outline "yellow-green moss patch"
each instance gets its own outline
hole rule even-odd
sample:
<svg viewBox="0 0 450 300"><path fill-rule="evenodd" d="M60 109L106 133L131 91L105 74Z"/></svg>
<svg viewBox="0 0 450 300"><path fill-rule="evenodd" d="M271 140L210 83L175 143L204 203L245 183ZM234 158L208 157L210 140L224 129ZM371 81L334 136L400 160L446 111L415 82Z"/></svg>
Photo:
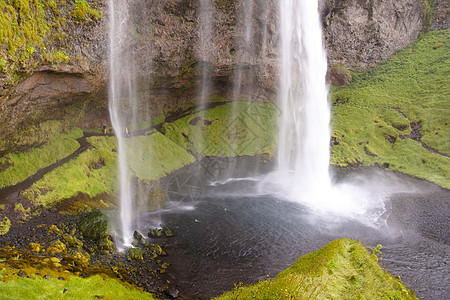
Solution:
<svg viewBox="0 0 450 300"><path fill-rule="evenodd" d="M338 166L346 166L350 164L361 164L366 166L383 165L390 169L432 181L446 188L450 188L450 179L448 175L450 160L450 107L448 103L450 96L450 54L448 47L450 40L450 29L426 33L414 43L371 71L353 75L353 80L350 85L336 88L332 91L332 102L333 138L339 142L332 149L331 163ZM444 155L434 153L424 147L431 148Z"/></svg>
<svg viewBox="0 0 450 300"><path fill-rule="evenodd" d="M225 157L262 154L273 154L276 142L274 133L277 121L277 110L274 104L268 103L235 102L219 106L206 111L197 113L183 118L172 123L164 124L163 129L163 133L169 138L183 148L200 155L205 156L216 156Z"/></svg>
<svg viewBox="0 0 450 300"><path fill-rule="evenodd" d="M112 194L116 190L117 172L116 168L117 160L117 156L114 151L116 148L116 139L113 137L92 137L88 139L96 148L87 150L74 159L44 176L43 178L35 183L28 189L22 192L22 195L29 199L36 205L42 205L46 206L63 199L75 196L80 192L86 193L91 197L104 193Z"/></svg>
<svg viewBox="0 0 450 300"><path fill-rule="evenodd" d="M67 280L59 280L55 278L44 279L39 277L33 278L20 278L7 282L7 283L0 281L0 298L15 299L58 299L62 298L73 299L93 299L97 298L106 299L154 299L152 295L144 292L135 288L126 287L114 279L107 278L103 278L99 275L86 278L72 277Z"/></svg>
<svg viewBox="0 0 450 300"><path fill-rule="evenodd" d="M195 162L195 158L191 155L188 152L160 133L154 133L149 136L142 136L130 138L126 140L128 158L132 174L139 178L152 180L160 178L177 169Z"/></svg>
<svg viewBox="0 0 450 300"><path fill-rule="evenodd" d="M10 153L1 158L0 159L0 164L5 164L6 167L1 169L0 174L0 188L6 186L15 184L27 178L35 173L40 169L52 164L74 152L79 147L79 143L75 139L83 135L81 129L76 128L67 134L61 134L51 139L45 144L38 148L34 148L26 152L16 153Z"/></svg>
<svg viewBox="0 0 450 300"><path fill-rule="evenodd" d="M257 284L250 286L237 285L235 290L227 293L216 299L417 299L414 294L398 279L394 278L380 267L377 263L378 259L375 254L370 254L362 243L346 239L342 239L331 242L319 250L301 257L290 267L276 276L273 280L262 281Z"/></svg>

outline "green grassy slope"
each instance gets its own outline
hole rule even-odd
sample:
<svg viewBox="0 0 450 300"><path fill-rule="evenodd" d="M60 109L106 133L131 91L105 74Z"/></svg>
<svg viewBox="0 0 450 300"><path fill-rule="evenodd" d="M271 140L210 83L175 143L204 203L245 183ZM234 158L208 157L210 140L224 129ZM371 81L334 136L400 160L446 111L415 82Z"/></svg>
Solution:
<svg viewBox="0 0 450 300"><path fill-rule="evenodd" d="M50 165L74 152L79 147L79 143L75 140L83 135L81 129L75 128L68 134L61 134L51 139L45 144L38 148L34 148L27 152L17 153L11 153L0 158L0 164L2 164L6 167L0 169L0 188L10 185L13 185L27 178L35 173L40 169Z"/></svg>
<svg viewBox="0 0 450 300"><path fill-rule="evenodd" d="M278 111L274 105L270 103L258 103L237 102L233 103L229 103L211 109L205 112L200 112L183 118L169 124L164 124L163 129L163 133L169 138L183 148L198 155L207 156L216 156L223 157L262 154L273 155L276 147L276 138L274 135L276 124ZM233 109L235 109L236 114L233 114Z"/></svg>
<svg viewBox="0 0 450 300"><path fill-rule="evenodd" d="M446 188L450 188L449 166L450 144L450 62L449 58L450 30L426 33L413 44L398 53L381 65L370 71L355 75L351 85L336 88L332 90L332 103L333 137L340 142L332 148L331 163L338 166L357 164L368 166L377 164L385 165L388 169L401 172L432 181ZM436 150L431 151L425 147Z"/></svg>
<svg viewBox="0 0 450 300"><path fill-rule="evenodd" d="M236 289L217 298L222 300L231 299L417 299L413 292L409 291L400 281L381 269L377 262L377 256L369 253L362 243L346 239L340 239L332 242L315 252L306 255L298 259L292 266L278 274L274 279L262 281L257 284L250 286L237 285Z"/></svg>
<svg viewBox="0 0 450 300"><path fill-rule="evenodd" d="M155 299L152 295L130 287L128 288L121 284L116 279L105 279L97 275L92 277L82 278L73 276L68 280L59 280L55 278L44 279L42 278L19 278L6 282L0 281L0 298L3 299L97 299Z"/></svg>

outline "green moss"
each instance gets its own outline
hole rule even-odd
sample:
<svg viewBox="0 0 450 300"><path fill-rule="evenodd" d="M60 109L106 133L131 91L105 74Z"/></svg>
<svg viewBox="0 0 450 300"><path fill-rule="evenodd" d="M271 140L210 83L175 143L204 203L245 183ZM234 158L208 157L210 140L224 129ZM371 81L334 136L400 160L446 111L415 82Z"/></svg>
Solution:
<svg viewBox="0 0 450 300"><path fill-rule="evenodd" d="M63 45L67 39L67 35L62 28L67 24L67 20L64 16L73 18L79 23L93 20L97 20L102 17L102 12L93 8L84 0L75 0L75 4L72 0L59 1L57 2L50 0L21 0L19 1L0 1L0 61L2 61L0 70L7 75L8 83L14 83L17 78L15 73L31 69L41 62L58 63L67 62L68 58L67 54L64 55L63 49L53 49L53 42Z"/></svg>
<svg viewBox="0 0 450 300"><path fill-rule="evenodd" d="M427 31L431 28L431 25L433 21L434 17L435 0L424 0L425 9L424 13L425 17L425 21L424 30Z"/></svg>
<svg viewBox="0 0 450 300"><path fill-rule="evenodd" d="M163 177L171 172L194 162L195 158L178 145L160 133L154 133L149 136L141 136L128 139L126 143L128 159L130 163L130 167L133 174L138 178L152 180Z"/></svg>
<svg viewBox="0 0 450 300"><path fill-rule="evenodd" d="M76 158L47 174L40 180L36 182L29 188L21 193L29 200L34 204L47 206L68 198L74 197L81 193L85 194L92 198L101 194L114 194L117 190L117 142L115 137L95 136L87 139L96 148L87 150ZM137 178L148 180L153 180L164 176L177 169L194 162L195 158L170 140L159 133L155 133L148 136L142 136L126 139L131 171Z"/></svg>
<svg viewBox="0 0 450 300"><path fill-rule="evenodd" d="M4 216L4 217L0 219L0 236L8 233L11 225L11 223L8 217Z"/></svg>
<svg viewBox="0 0 450 300"><path fill-rule="evenodd" d="M257 284L250 286L237 285L234 291L225 294L217 299L348 299L417 299L413 292L409 291L400 281L381 269L377 262L378 258L374 254L370 255L362 243L346 239L342 239L331 242L319 250L299 258L291 267L280 273L272 280L261 281Z"/></svg>
<svg viewBox="0 0 450 300"><path fill-rule="evenodd" d="M5 186L12 185L24 180L35 173L40 169L50 165L67 156L73 152L79 147L79 143L74 139L81 137L83 134L81 129L75 128L67 134L60 134L51 139L45 144L38 148L34 148L27 152L15 153L10 153L0 159L0 164L8 164L8 168L3 168L0 173L0 188Z"/></svg>
<svg viewBox="0 0 450 300"><path fill-rule="evenodd" d="M109 278L103 278L98 275L86 278L72 277L68 280L59 280L55 278L45 279L37 277L35 278L20 278L7 282L7 283L0 281L0 298L15 299L58 299L62 298L73 299L93 299L97 298L110 299L154 299L152 295L141 291L135 288L127 287L121 284L116 280Z"/></svg>
<svg viewBox="0 0 450 300"><path fill-rule="evenodd" d="M79 21L92 20L96 20L100 19L103 15L101 11L93 9L91 7L87 1L85 0L75 0L75 6L73 11L73 15L75 19Z"/></svg>
<svg viewBox="0 0 450 300"><path fill-rule="evenodd" d="M333 89L331 94L334 104L332 108L333 137L340 142L332 148L331 164L342 166L358 164L369 166L377 164L388 166L388 168L432 181L446 188L450 188L450 180L448 173L450 146L448 138L450 134L450 110L448 103L450 92L450 77L448 44L450 36L449 29L426 33L413 44L395 55L381 65L370 71L354 75L350 85ZM417 132L412 132L412 127L419 128L422 143L444 155L440 155L426 149L419 141L411 139Z"/></svg>
<svg viewBox="0 0 450 300"><path fill-rule="evenodd" d="M224 157L231 156L252 155L265 153L272 155L274 152L276 140L273 134L276 124L277 112L273 104L267 103L257 103L237 102L235 103L230 103L216 107L205 112L200 112L186 117L169 124L163 124L163 131L165 135L181 147L191 152L205 156L219 156ZM237 114L232 114L234 108Z"/></svg>
<svg viewBox="0 0 450 300"><path fill-rule="evenodd" d="M43 178L35 183L28 189L22 192L22 195L29 199L36 205L42 205L46 206L66 198L72 197L76 195L80 192L86 193L91 197L104 193L112 194L116 190L117 172L116 174L117 154L112 150L117 149L115 137L92 137L87 140L96 148L87 150L74 159L44 176Z"/></svg>

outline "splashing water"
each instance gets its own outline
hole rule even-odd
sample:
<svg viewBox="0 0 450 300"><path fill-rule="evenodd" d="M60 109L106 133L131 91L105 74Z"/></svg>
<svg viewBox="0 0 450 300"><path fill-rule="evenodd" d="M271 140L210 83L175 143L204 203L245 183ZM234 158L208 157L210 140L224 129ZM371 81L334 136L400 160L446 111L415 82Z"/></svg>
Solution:
<svg viewBox="0 0 450 300"><path fill-rule="evenodd" d="M367 191L350 184L332 185L329 170L330 148L330 109L328 101L328 88L326 84L327 61L322 41L322 31L319 18L318 1L304 0L299 1L289 0L282 0L279 7L280 11L280 89L281 113L279 125L278 169L263 180L260 186L262 190L274 194L283 199L302 203L323 214L331 214L348 218L360 219L365 223L374 223L384 213L384 196Z"/></svg>

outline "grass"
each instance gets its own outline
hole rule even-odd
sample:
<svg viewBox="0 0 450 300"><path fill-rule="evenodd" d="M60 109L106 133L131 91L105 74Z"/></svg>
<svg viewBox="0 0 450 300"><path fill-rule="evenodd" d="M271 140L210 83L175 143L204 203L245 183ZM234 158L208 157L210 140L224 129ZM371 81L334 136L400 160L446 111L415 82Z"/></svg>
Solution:
<svg viewBox="0 0 450 300"><path fill-rule="evenodd" d="M0 169L0 188L10 185L13 185L24 180L35 173L42 168L50 165L67 156L76 150L79 146L79 143L75 140L83 135L82 130L74 127L68 134L61 134L51 139L45 144L38 148L34 148L27 152L15 153L10 153L1 158L0 159L0 164L4 164L7 168Z"/></svg>
<svg viewBox="0 0 450 300"><path fill-rule="evenodd" d="M417 299L398 278L394 278L379 266L377 256L369 253L362 243L346 239L340 239L332 242L315 252L306 255L298 259L292 266L278 274L274 279L262 281L254 285L246 286L238 284L234 290L216 298L221 300L232 299ZM379 252L377 248L375 252Z"/></svg>
<svg viewBox="0 0 450 300"><path fill-rule="evenodd" d="M39 277L33 279L29 278L20 278L7 282L0 281L0 298L5 299L93 299L97 298L102 299L154 299L152 295L144 292L135 288L126 287L114 279L108 278L103 278L97 275L88 278L72 277L68 280L59 280L55 278L44 279Z"/></svg>
<svg viewBox="0 0 450 300"><path fill-rule="evenodd" d="M117 148L115 137L101 137L91 137L87 139L95 148L86 150L76 158L47 174L40 180L36 182L28 189L22 192L22 195L29 199L33 204L46 206L64 199L76 196L80 191L92 197L102 193L112 194L116 191L117 171L116 172L117 156L113 150Z"/></svg>
<svg viewBox="0 0 450 300"><path fill-rule="evenodd" d="M87 139L95 148L86 150L76 158L47 174L40 180L36 182L29 188L22 192L23 196L30 200L33 204L47 206L68 198L76 196L80 193L86 194L91 198L101 194L114 194L118 190L117 141L115 137L95 136ZM127 151L132 173L140 179L153 180L160 178L179 168L194 162L195 158L170 140L158 132L148 136L142 136L126 139Z"/></svg>
<svg viewBox="0 0 450 300"><path fill-rule="evenodd" d="M450 68L448 47L450 35L449 29L424 34L413 44L398 53L379 66L370 71L353 75L353 82L349 85L332 89L332 102L333 137L339 140L339 144L332 147L331 163L338 166L361 164L366 166L385 165L388 169L401 172L432 181L446 188L450 188L450 179L448 175L450 161L448 157L450 153L450 108L448 100L450 96ZM436 154L424 148L420 142L409 138L415 124L419 124L422 143L444 155Z"/></svg>
<svg viewBox="0 0 450 300"><path fill-rule="evenodd" d="M263 153L273 155L276 147L276 141L274 135L277 118L277 111L275 106L270 103L258 103L236 102L222 105L211 109L205 112L199 112L195 114L187 116L172 123L163 125L163 133L169 138L181 147L196 155L225 157L234 156L253 155ZM232 114L234 108L237 114Z"/></svg>
<svg viewBox="0 0 450 300"><path fill-rule="evenodd" d="M127 139L126 143L128 159L132 173L138 178L152 180L158 179L184 166L195 162L195 158L182 148L160 133L154 133L148 136L140 136Z"/></svg>

